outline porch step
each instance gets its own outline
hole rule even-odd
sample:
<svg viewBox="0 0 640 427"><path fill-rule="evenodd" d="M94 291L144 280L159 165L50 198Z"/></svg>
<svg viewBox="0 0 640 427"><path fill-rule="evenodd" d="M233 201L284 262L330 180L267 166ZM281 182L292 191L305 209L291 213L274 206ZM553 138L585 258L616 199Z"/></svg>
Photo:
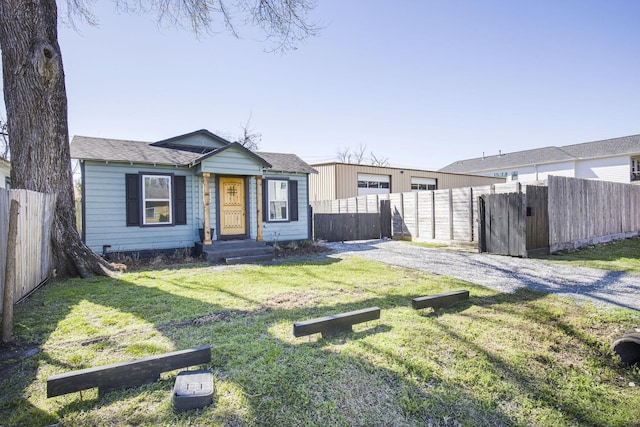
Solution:
<svg viewBox="0 0 640 427"><path fill-rule="evenodd" d="M264 254L262 255L251 255L234 257L224 258L224 263L228 265L235 264L253 263L256 262L271 261L275 258L273 254Z"/></svg>
<svg viewBox="0 0 640 427"><path fill-rule="evenodd" d="M271 260L275 257L275 251L273 247L268 245L264 242L259 242L251 240L237 240L235 241L219 241L215 242L211 245L196 244L196 252L201 254L208 262L216 264L218 263L235 264L246 262L255 262Z"/></svg>

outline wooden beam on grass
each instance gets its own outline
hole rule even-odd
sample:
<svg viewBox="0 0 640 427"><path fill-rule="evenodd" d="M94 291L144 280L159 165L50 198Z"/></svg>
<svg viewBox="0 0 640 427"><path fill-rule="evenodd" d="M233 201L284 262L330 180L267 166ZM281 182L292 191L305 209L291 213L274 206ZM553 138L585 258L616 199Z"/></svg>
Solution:
<svg viewBox="0 0 640 427"><path fill-rule="evenodd" d="M412 301L412 306L414 309L433 308L435 309L448 307L460 301L469 299L469 290L459 290L452 292L428 296L413 298Z"/></svg>
<svg viewBox="0 0 640 427"><path fill-rule="evenodd" d="M294 323L294 336L299 337L318 333L322 333L323 338L339 333L352 331L352 325L378 319L380 318L380 307L371 307L364 309L333 315L323 317Z"/></svg>
<svg viewBox="0 0 640 427"><path fill-rule="evenodd" d="M47 398L83 390L98 387L100 394L118 389L133 387L158 380L161 373L190 366L203 364L211 362L211 350L210 345L132 360L103 366L84 369L51 376L47 380Z"/></svg>

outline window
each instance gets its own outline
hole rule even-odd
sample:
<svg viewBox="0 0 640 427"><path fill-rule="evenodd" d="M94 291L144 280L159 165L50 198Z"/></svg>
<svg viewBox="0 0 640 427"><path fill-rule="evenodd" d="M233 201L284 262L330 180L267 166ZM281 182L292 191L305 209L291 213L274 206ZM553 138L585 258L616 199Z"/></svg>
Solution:
<svg viewBox="0 0 640 427"><path fill-rule="evenodd" d="M8 177L6 177L5 180L5 187L8 191L10 189L11 185L11 179Z"/></svg>
<svg viewBox="0 0 640 427"><path fill-rule="evenodd" d="M263 220L269 222L298 221L298 183L296 180L280 179L265 179L263 187Z"/></svg>
<svg viewBox="0 0 640 427"><path fill-rule="evenodd" d="M518 171L515 171L511 172L511 181L517 181L518 179Z"/></svg>
<svg viewBox="0 0 640 427"><path fill-rule="evenodd" d="M635 181L640 179L640 160L634 157L631 161L631 181Z"/></svg>
<svg viewBox="0 0 640 427"><path fill-rule="evenodd" d="M418 191L436 190L437 184L437 180L433 178L413 177L411 179L411 190L415 192Z"/></svg>
<svg viewBox="0 0 640 427"><path fill-rule="evenodd" d="M169 174L140 174L126 174L126 226L135 226L183 225L187 223L186 214L186 177Z"/></svg>
<svg viewBox="0 0 640 427"><path fill-rule="evenodd" d="M411 186L412 191L419 191L436 190L436 185L432 184L416 183L412 183Z"/></svg>
<svg viewBox="0 0 640 427"><path fill-rule="evenodd" d="M148 225L172 224L172 214L171 210L172 200L171 194L172 182L171 176L155 175L143 175L142 196L144 209L143 224Z"/></svg>
<svg viewBox="0 0 640 427"><path fill-rule="evenodd" d="M269 221L284 221L288 220L288 181L282 180L268 180L268 217Z"/></svg>

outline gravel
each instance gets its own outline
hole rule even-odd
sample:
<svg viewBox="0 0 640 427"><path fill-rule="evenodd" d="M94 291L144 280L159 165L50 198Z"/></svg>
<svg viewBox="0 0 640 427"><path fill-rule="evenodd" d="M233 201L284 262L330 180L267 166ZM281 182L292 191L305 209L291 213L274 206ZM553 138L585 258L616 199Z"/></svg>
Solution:
<svg viewBox="0 0 640 427"><path fill-rule="evenodd" d="M619 272L566 265L535 259L520 258L436 248L426 248L394 240L373 240L325 244L334 252L329 256L338 257L353 255L386 263L392 265L425 271L458 279L481 285L501 292L512 293L521 288L527 287L533 290L581 300L591 301L600 306L616 306L640 311L640 276Z"/></svg>

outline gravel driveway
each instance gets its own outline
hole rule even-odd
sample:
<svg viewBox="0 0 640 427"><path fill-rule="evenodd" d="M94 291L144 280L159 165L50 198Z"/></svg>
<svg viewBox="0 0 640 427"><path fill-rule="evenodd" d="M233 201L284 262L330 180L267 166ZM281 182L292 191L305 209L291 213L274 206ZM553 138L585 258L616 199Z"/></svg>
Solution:
<svg viewBox="0 0 640 427"><path fill-rule="evenodd" d="M464 252L447 249L425 248L394 240L374 240L340 243L329 243L325 244L335 252L330 256L339 257L347 255L354 255L398 266L415 269L452 277L488 287L506 293L512 293L521 288L526 287L541 292L558 294L562 296L592 301L599 305L612 305L640 311L640 275L633 275L625 273L546 262L542 260Z"/></svg>

